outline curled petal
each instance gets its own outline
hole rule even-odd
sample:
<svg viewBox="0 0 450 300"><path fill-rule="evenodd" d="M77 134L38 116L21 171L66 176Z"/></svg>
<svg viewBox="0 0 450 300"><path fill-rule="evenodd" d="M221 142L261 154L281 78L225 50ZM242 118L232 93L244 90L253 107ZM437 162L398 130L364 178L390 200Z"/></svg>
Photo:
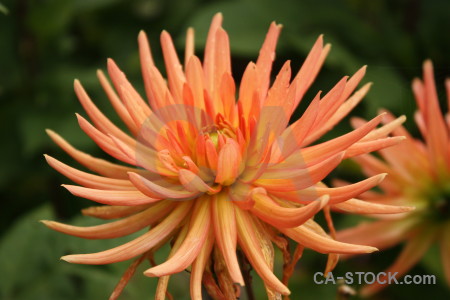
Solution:
<svg viewBox="0 0 450 300"><path fill-rule="evenodd" d="M149 197L137 190L102 190L87 188L71 185L63 185L63 187L70 191L74 195L88 199L99 203L111 205L115 205L132 206L137 205L148 204L156 202L162 198L153 198Z"/></svg>
<svg viewBox="0 0 450 300"><path fill-rule="evenodd" d="M329 199L329 195L325 195L319 198L305 206L298 208L288 208L280 206L267 195L260 193L254 193L252 196L255 201L255 205L250 210L261 219L277 228L282 227L290 228L299 226L311 218L327 204Z"/></svg>
<svg viewBox="0 0 450 300"><path fill-rule="evenodd" d="M376 175L359 182L352 184L347 184L342 186L330 188L323 185L314 186L306 189L291 193L281 193L271 192L275 195L291 201L302 203L307 203L312 200L316 199L318 196L325 195L329 195L330 199L329 204L335 204L355 197L366 191L367 191L376 186L383 181L387 174L385 173Z"/></svg>
<svg viewBox="0 0 450 300"><path fill-rule="evenodd" d="M261 277L266 285L278 292L284 295L289 295L290 293L289 289L275 276L265 260L264 256L262 252L252 219L247 212L238 209L235 210L238 233L238 242L252 266Z"/></svg>
<svg viewBox="0 0 450 300"><path fill-rule="evenodd" d="M237 233L235 217L235 209L233 203L226 193L222 193L212 198L212 214L214 230L216 241L224 259L230 275L234 282L238 283L243 286L244 282L240 269L236 253Z"/></svg>
<svg viewBox="0 0 450 300"><path fill-rule="evenodd" d="M180 272L188 267L193 262L200 252L207 238L210 227L211 220L210 215L210 201L206 198L200 198L196 200L196 206L192 214L187 235L179 249L173 256L163 263L155 267L149 269L144 272L145 276L158 277L166 275L169 275ZM192 201L184 201L187 202L194 202Z"/></svg>
<svg viewBox="0 0 450 300"><path fill-rule="evenodd" d="M118 179L105 177L87 173L76 169L69 166L63 163L48 155L44 155L45 158L48 164L60 173L77 183L89 188L109 190L135 190L134 186L133 186L129 180Z"/></svg>
<svg viewBox="0 0 450 300"><path fill-rule="evenodd" d="M195 260L192 265L191 273L190 288L191 299L196 300L202 300L202 280L206 265L211 254L212 249L214 245L214 237L211 230L209 235L205 242L205 243L200 252Z"/></svg>
<svg viewBox="0 0 450 300"><path fill-rule="evenodd" d="M80 254L63 256L61 259L71 263L86 264L107 264L127 260L146 252L170 235L172 232L180 223L188 213L192 204L191 201L186 201L177 205L170 215L166 217L163 221L151 229L151 230L137 238L123 245L101 252L90 254Z"/></svg>
<svg viewBox="0 0 450 300"><path fill-rule="evenodd" d="M333 205L332 208L341 211L349 213L362 214L396 214L400 213L409 212L416 208L409 206L399 206L383 204L369 202L356 199L349 199L347 201Z"/></svg>
<svg viewBox="0 0 450 300"><path fill-rule="evenodd" d="M126 217L144 210L150 206L143 204L145 205L127 206L111 206L107 205L103 206L94 206L82 209L82 214L86 216L96 217L96 218L108 220L110 219L114 219Z"/></svg>
<svg viewBox="0 0 450 300"><path fill-rule="evenodd" d="M157 286L155 294L155 300L165 300L167 292L168 282L169 284L170 275L166 275L166 276L159 277ZM175 239L175 241L171 249L168 258L173 257L173 255L177 252L185 238L187 233L187 227L183 227L180 232Z"/></svg>
<svg viewBox="0 0 450 300"><path fill-rule="evenodd" d="M52 221L42 221L46 226L57 231L82 238L91 239L106 239L124 236L135 232L143 228L152 224L165 216L174 207L175 203L170 201L161 201L161 202L141 212L117 221L105 224L87 227L83 227L68 225Z"/></svg>
<svg viewBox="0 0 450 300"><path fill-rule="evenodd" d="M320 253L328 253L351 254L370 253L378 250L376 248L368 246L357 245L339 242L332 239L324 237L304 225L294 228L280 228L280 231L292 239L308 248L310 248Z"/></svg>
<svg viewBox="0 0 450 300"><path fill-rule="evenodd" d="M132 183L136 186L136 188L149 197L155 197L159 199L165 198L176 199L185 199L190 198L196 196L199 192L193 192L183 191L171 189L158 185L151 181L138 174L134 173L129 173L130 179Z"/></svg>
<svg viewBox="0 0 450 300"><path fill-rule="evenodd" d="M89 169L99 174L109 177L121 179L128 179L127 172L139 172L138 169L122 166L117 164L111 163L105 160L93 157L90 155L76 149L60 136L51 130L46 129L46 132L54 142L73 158L81 164L85 166Z"/></svg>

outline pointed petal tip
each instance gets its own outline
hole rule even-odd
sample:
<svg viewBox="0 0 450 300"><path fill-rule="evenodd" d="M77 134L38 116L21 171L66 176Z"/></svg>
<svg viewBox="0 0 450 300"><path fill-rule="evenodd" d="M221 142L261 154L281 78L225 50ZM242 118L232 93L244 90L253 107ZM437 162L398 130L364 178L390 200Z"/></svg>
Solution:
<svg viewBox="0 0 450 300"><path fill-rule="evenodd" d="M388 174L389 173L382 173L375 176L378 176L378 182L377 184L383 181Z"/></svg>
<svg viewBox="0 0 450 300"><path fill-rule="evenodd" d="M60 261L61 260L65 261L69 263L74 263L74 261L72 257L74 255L68 255L60 257Z"/></svg>
<svg viewBox="0 0 450 300"><path fill-rule="evenodd" d="M52 130L48 128L47 129L46 127L45 132L50 136L57 134Z"/></svg>
<svg viewBox="0 0 450 300"><path fill-rule="evenodd" d="M426 59L423 63L423 68L426 69L433 68L433 64L431 59Z"/></svg>
<svg viewBox="0 0 450 300"><path fill-rule="evenodd" d="M151 268L143 272L144 275L148 277L157 277L159 276L152 271L153 268Z"/></svg>
<svg viewBox="0 0 450 300"><path fill-rule="evenodd" d="M45 220L39 220L38 222L42 223L43 224L48 227L50 227L51 223L55 221Z"/></svg>
<svg viewBox="0 0 450 300"><path fill-rule="evenodd" d="M367 246L365 246L366 250L366 253L371 253L379 251L379 249L375 247Z"/></svg>

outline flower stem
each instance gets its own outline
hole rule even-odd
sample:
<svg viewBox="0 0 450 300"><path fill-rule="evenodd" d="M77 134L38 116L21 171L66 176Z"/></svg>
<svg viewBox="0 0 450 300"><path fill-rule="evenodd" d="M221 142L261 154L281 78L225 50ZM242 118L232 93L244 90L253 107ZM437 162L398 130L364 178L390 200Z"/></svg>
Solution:
<svg viewBox="0 0 450 300"><path fill-rule="evenodd" d="M254 294L252 282L251 270L251 266L244 254L241 252L239 252L241 260L242 272L243 277L245 285L245 289L247 297L248 300L254 300L256 299Z"/></svg>

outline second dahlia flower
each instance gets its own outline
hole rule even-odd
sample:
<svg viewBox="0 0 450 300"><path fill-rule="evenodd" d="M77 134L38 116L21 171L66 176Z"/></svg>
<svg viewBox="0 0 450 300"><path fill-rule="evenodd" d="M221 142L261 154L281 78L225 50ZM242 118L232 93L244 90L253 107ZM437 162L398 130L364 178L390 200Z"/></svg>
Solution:
<svg viewBox="0 0 450 300"><path fill-rule="evenodd" d="M354 93L366 70L362 68L350 78L344 77L324 96L317 94L301 118L289 125L290 118L316 76L330 48L319 37L300 70L291 81L291 63L286 62L271 85L270 79L276 44L281 27L272 23L256 63L250 62L243 75L238 92L232 76L228 35L221 27L222 15L214 16L208 35L203 63L194 53L194 32L188 29L184 65L180 63L168 32L161 33L161 42L167 74L167 82L155 66L145 32L141 32L138 38L142 71L148 102L143 99L112 60L108 60L108 72L113 84L99 70L98 77L114 108L129 130L129 134L116 127L93 103L79 82L75 80L75 92L93 124L77 114L80 127L107 153L126 165L95 158L76 149L54 132L48 131L51 138L72 157L97 175L75 169L49 156L45 157L51 166L81 186L63 185L73 194L106 205L84 209L83 214L103 219L120 219L103 225L88 227L77 227L52 221L43 221L47 226L61 232L88 239L105 239L121 237L148 227L141 236L118 247L97 253L69 255L61 258L71 263L90 264L107 264L136 258L122 278L110 299L115 299L143 260L148 259L153 263L152 254L165 244L172 241L172 249L166 261L145 271L145 275L159 278L156 299L164 299L170 275L191 268L191 298L200 300L202 283L214 299L234 299L240 294L235 283L245 285L241 268L247 261L264 281L270 299L277 299L282 295L288 295L287 281L304 247L323 253L331 253L327 268L331 269L337 262L337 253L365 253L375 251L373 247L348 244L335 241L311 218L323 208L328 212L330 206L363 213L371 212L388 213L405 211L409 208L369 204L352 198L378 184L385 174L375 175L367 180L340 188L328 188L319 182L345 158L375 150L397 143L401 138L387 138L392 125L375 130L382 116L345 135L313 146L309 146L340 121L363 97L369 88L368 84ZM279 279L273 272L274 244L283 251L285 262L283 278ZM288 248L288 237L299 244L292 257Z"/></svg>
<svg viewBox="0 0 450 300"><path fill-rule="evenodd" d="M431 61L426 61L423 66L423 81L419 79L414 80L412 86L418 108L414 118L424 141L417 139L410 135L402 125L393 131L393 135L399 135L408 137L405 141L391 148L380 150L382 160L370 155L363 155L354 159L361 165L364 172L368 175L384 171L390 175L380 186L382 193L370 191L360 196L371 203L379 203L395 205L411 205L416 207L415 211L388 218L377 216L381 219L371 223L364 223L356 227L341 231L337 235L338 239L347 242L357 242L383 249L405 242L405 247L397 259L385 272L398 273L398 277L406 274L414 265L418 263L433 243L439 243L443 268L449 287L450 285L450 112L443 116L440 108ZM388 285L376 283L365 287L362 291L363 294L373 294ZM450 104L450 80L447 78L446 85L448 104ZM361 126L364 122L357 119L354 125ZM393 116L389 113L386 120L394 120Z"/></svg>

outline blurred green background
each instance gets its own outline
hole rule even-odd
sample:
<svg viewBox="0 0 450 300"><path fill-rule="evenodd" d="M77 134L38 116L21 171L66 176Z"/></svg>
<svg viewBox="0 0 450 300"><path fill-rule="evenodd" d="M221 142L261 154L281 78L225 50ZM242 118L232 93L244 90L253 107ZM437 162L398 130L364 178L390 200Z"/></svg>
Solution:
<svg viewBox="0 0 450 300"><path fill-rule="evenodd" d="M73 78L79 78L96 103L114 120L116 120L96 79L96 69L105 68L106 58L114 58L138 89L142 92L137 45L137 33L143 28L149 35L157 65L163 67L159 45L159 34L163 28L173 35L181 54L186 28L191 25L196 29L197 53L201 53L211 17L220 10L224 15L224 26L230 35L234 77L240 77L248 61L255 60L269 24L273 20L284 25L277 50L276 71L286 59L291 59L294 69L299 67L317 36L324 32L326 42L332 43L333 47L324 67L306 99L320 90L328 91L343 75L350 75L366 63L369 67L365 82L371 81L375 83L370 93L353 114L372 118L379 107L385 107L397 114L411 115L415 106L410 89L411 78L421 75L421 64L426 57L433 59L439 89L450 70L450 0L361 1L355 0L325 1L302 0L258 1L254 0L232 1L180 0L12 0L0 2L0 131L1 137L0 160L0 300L45 299L107 299L128 263L105 266L70 265L58 259L64 254L90 252L118 245L120 241L85 241L50 231L36 221L40 219L55 219L76 224L95 224L93 220L79 216L79 209L93 204L71 195L58 185L69 182L46 165L42 154L47 153L73 165L73 161L53 144L43 130L51 127L80 149L99 156L105 155L79 130L74 113L83 111L73 92ZM373 299L445 299L450 297L449 289L445 286L437 251L434 247L410 274L437 274L437 285L423 286L391 286ZM313 273L324 269L327 257L307 251L289 284L295 299L336 299L336 285L321 286L313 283ZM400 248L340 263L334 273L339 275L347 271L380 271L392 262ZM138 271L134 279L126 289L121 299L151 299L157 280L146 278ZM169 288L176 299L188 299L188 273L182 273L172 280ZM333 175L341 175L352 181L361 178L358 170L345 163ZM338 228L356 222L355 218L337 216ZM339 134L349 129L347 119L332 134ZM257 295L263 295L261 284L256 281ZM410 118L406 125L414 132ZM440 89L441 99L444 103L444 90Z"/></svg>

